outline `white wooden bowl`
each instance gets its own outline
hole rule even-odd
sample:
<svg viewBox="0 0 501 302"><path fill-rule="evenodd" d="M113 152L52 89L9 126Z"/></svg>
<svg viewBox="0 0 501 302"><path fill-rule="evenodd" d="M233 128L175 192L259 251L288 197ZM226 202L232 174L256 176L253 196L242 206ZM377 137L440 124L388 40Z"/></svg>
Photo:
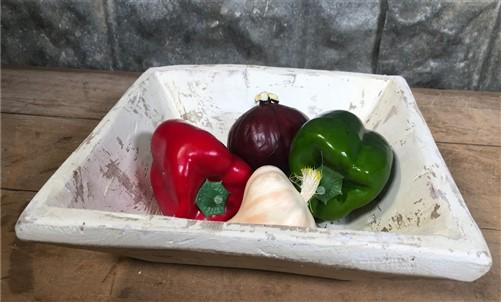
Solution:
<svg viewBox="0 0 501 302"><path fill-rule="evenodd" d="M103 119L90 135L53 175L28 205L17 222L16 233L19 239L69 245L90 249L105 250L151 261L262 269L345 279L359 278L371 275L366 273L397 274L447 278L465 281L475 280L487 272L491 265L491 257L483 236L471 216L404 79L399 77L312 70L235 65L173 66L149 69L133 85ZM279 96L282 104L298 108L311 117L328 110L343 109L351 111L360 117L367 127L381 133L393 147L396 157L393 180L382 199L338 222L322 224L316 229L310 229L257 225L244 225L192 220L159 216L148 178L151 159L149 145L152 132L162 120L181 117L214 134L221 142L226 142L228 130L239 115L253 106L254 95L264 90L273 92Z"/></svg>

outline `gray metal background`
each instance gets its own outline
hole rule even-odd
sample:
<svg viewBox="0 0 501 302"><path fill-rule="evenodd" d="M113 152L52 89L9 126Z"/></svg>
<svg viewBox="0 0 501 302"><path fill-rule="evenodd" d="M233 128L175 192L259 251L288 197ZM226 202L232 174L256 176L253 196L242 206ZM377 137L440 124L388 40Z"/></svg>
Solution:
<svg viewBox="0 0 501 302"><path fill-rule="evenodd" d="M386 0L300 0L296 1L276 0L261 1L213 0L206 1L184 0L2 0L2 15L1 60L3 64L141 71L152 66L179 64L199 64L238 63L403 75L412 86L454 89L501 90L501 0L452 1Z"/></svg>

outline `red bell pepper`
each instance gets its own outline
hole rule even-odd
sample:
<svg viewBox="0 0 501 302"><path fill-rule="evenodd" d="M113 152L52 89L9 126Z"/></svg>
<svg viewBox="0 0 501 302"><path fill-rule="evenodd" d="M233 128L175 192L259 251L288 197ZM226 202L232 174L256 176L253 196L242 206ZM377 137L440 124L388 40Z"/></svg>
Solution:
<svg viewBox="0 0 501 302"><path fill-rule="evenodd" d="M235 215L241 204L246 183L251 174L251 169L245 162L234 155L219 141L212 134L189 124L181 120L169 120L162 123L155 131L152 137L151 146L153 161L150 176L152 187L159 206L164 215L201 220L226 221Z"/></svg>

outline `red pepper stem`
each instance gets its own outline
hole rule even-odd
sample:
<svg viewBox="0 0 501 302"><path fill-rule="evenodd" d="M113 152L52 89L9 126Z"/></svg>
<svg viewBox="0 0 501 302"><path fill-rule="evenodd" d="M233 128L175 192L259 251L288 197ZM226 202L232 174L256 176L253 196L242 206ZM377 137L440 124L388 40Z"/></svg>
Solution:
<svg viewBox="0 0 501 302"><path fill-rule="evenodd" d="M229 194L224 186L221 181L217 182L212 182L206 179L198 191L196 198L196 203L201 212L207 217L209 216L216 215L224 214L226 207L226 202L228 198Z"/></svg>

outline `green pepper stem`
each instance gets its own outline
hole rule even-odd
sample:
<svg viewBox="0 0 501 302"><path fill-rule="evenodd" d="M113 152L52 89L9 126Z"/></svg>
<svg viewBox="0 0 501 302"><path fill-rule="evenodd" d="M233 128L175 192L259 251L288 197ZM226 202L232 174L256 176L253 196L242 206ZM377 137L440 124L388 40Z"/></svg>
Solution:
<svg viewBox="0 0 501 302"><path fill-rule="evenodd" d="M307 168L303 168L301 171L301 179L300 194L307 203L317 192L320 182L322 178L322 174L320 169Z"/></svg>

